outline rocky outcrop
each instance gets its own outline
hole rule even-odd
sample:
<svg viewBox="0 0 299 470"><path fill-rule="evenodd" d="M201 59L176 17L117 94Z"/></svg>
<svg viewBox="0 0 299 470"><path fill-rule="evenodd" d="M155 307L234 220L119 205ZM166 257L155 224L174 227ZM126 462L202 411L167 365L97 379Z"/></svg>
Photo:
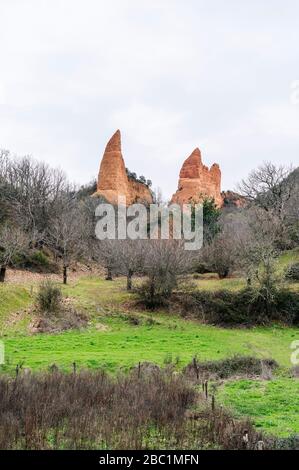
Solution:
<svg viewBox="0 0 299 470"><path fill-rule="evenodd" d="M200 202L206 197L213 198L217 206L221 207L223 203L223 200L221 196L221 172L218 164L213 164L210 169L202 163L202 159L200 150L197 147L185 161L180 171L178 189L174 195L172 196L171 203L176 203L180 205L192 202Z"/></svg>
<svg viewBox="0 0 299 470"><path fill-rule="evenodd" d="M129 178L130 198L130 203L143 202L150 204L153 203L153 197L151 192L148 186L147 185L133 179Z"/></svg>
<svg viewBox="0 0 299 470"><path fill-rule="evenodd" d="M118 129L107 144L101 163L98 177L97 190L94 195L104 197L110 204L117 204L120 196L125 197L127 205L128 205L138 202L143 202L149 204L153 202L152 194L148 186L138 181L128 178L124 161L121 150L121 135Z"/></svg>
<svg viewBox="0 0 299 470"><path fill-rule="evenodd" d="M242 208L248 205L248 200L243 196L239 194L232 191L223 191L221 194L223 201L223 208Z"/></svg>

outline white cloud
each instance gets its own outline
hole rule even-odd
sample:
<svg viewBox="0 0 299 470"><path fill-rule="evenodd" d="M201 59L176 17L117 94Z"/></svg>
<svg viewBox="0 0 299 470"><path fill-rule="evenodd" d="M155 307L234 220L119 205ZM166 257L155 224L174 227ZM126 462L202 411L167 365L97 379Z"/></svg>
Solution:
<svg viewBox="0 0 299 470"><path fill-rule="evenodd" d="M296 79L299 48L297 19L299 12L299 4L291 0L274 0L270 3L256 0L241 6L239 1L203 0L100 0L0 0L1 27L0 32L0 145L20 154L29 153L52 164L59 164L77 181L84 182L97 174L99 161L106 142L117 127L122 129L124 144L124 155L128 166L152 179L168 195L176 189L179 167L196 145L202 148L204 160L209 164L218 161L222 167L224 187L231 187L253 167L265 160L289 160L298 166L298 109L290 106L290 83Z"/></svg>
<svg viewBox="0 0 299 470"><path fill-rule="evenodd" d="M0 106L5 103L5 89L4 84L0 82Z"/></svg>
<svg viewBox="0 0 299 470"><path fill-rule="evenodd" d="M261 130L263 133L270 135L283 138L285 137L289 139L297 139L299 142L299 106L295 106L290 104L284 104L272 105L268 107L263 108L259 110L258 119L258 123Z"/></svg>

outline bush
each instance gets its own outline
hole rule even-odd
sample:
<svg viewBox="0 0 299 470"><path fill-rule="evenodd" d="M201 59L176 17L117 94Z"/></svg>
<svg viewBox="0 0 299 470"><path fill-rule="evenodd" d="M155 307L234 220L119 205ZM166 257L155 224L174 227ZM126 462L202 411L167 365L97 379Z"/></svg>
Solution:
<svg viewBox="0 0 299 470"><path fill-rule="evenodd" d="M299 281L299 263L293 263L295 264L290 264L286 269L285 273L285 277L287 280L294 281Z"/></svg>
<svg viewBox="0 0 299 470"><path fill-rule="evenodd" d="M74 329L78 329L86 327L88 323L88 318L85 312L76 309L68 298L62 299L61 289L52 282L48 280L41 285L37 297L36 320L32 327L32 332L39 333L56 333L67 330Z"/></svg>
<svg viewBox="0 0 299 470"><path fill-rule="evenodd" d="M49 260L47 256L45 255L43 251L39 250L38 250L34 252L29 260L33 264L44 267L48 267L49 265Z"/></svg>
<svg viewBox="0 0 299 470"><path fill-rule="evenodd" d="M49 281L45 281L45 282L41 284L37 297L37 301L39 309L43 312L54 312L58 310L61 304L62 294L60 288L56 286L53 282Z"/></svg>
<svg viewBox="0 0 299 470"><path fill-rule="evenodd" d="M137 289L137 293L140 300L144 306L150 309L154 309L158 307L163 306L167 304L171 295L172 291L177 284L176 277L171 275L172 274L168 273L160 277L159 275L147 280Z"/></svg>
<svg viewBox="0 0 299 470"><path fill-rule="evenodd" d="M283 438L278 438L275 440L273 440L271 447L274 450L299 450L299 435L291 435L291 436Z"/></svg>
<svg viewBox="0 0 299 470"><path fill-rule="evenodd" d="M199 274L206 274L211 272L211 270L207 263L201 262L195 266L195 272Z"/></svg>
<svg viewBox="0 0 299 470"><path fill-rule="evenodd" d="M45 251L41 250L31 250L27 252L20 253L14 257L12 264L19 267L24 269L28 269L35 272L39 272L43 273L52 272L58 273L59 269L58 265L52 261L50 257Z"/></svg>
<svg viewBox="0 0 299 470"><path fill-rule="evenodd" d="M261 360L255 357L247 356L240 356L237 355L223 360L199 362L194 358L192 362L186 366L184 373L188 376L195 377L193 376L199 377L216 376L217 378L224 379L237 375L248 376L262 376L266 368L272 371L278 367L278 365L276 361L272 359L265 359Z"/></svg>
<svg viewBox="0 0 299 470"><path fill-rule="evenodd" d="M37 320L36 326L34 326L34 331L37 333L57 333L63 331L75 329L81 329L86 327L88 323L88 317L84 312L76 310L75 308L70 305L62 305L57 311L51 312L53 314L49 315L47 310L47 312L42 312L42 314Z"/></svg>
<svg viewBox="0 0 299 470"><path fill-rule="evenodd" d="M277 291L275 302L275 314L276 318L284 321L287 323L297 325L299 324L299 293L295 292L286 289L282 289Z"/></svg>
<svg viewBox="0 0 299 470"><path fill-rule="evenodd" d="M236 292L224 290L214 292L198 291L186 292L179 295L179 302L182 308L182 314L191 313L201 320L211 324L240 325L266 324L272 321L277 320L287 324L299 324L299 294L285 289L281 289L273 290L270 295L268 290L263 287L258 289L248 288Z"/></svg>

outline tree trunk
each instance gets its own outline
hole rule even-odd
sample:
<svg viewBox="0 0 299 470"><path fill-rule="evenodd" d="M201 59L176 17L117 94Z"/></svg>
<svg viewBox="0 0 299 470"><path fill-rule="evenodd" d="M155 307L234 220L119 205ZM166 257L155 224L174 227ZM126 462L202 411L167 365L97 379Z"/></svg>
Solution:
<svg viewBox="0 0 299 470"><path fill-rule="evenodd" d="M67 282L67 266L63 266L63 284L65 284L66 286Z"/></svg>
<svg viewBox="0 0 299 470"><path fill-rule="evenodd" d="M150 287L150 297L152 302L154 301L155 293L155 287L154 282L155 281L151 280Z"/></svg>
<svg viewBox="0 0 299 470"><path fill-rule="evenodd" d="M132 270L129 270L127 276L127 290L130 291L132 290L132 278L133 274Z"/></svg>
<svg viewBox="0 0 299 470"><path fill-rule="evenodd" d="M0 282L3 283L5 279L6 271L6 266L1 266L0 271Z"/></svg>
<svg viewBox="0 0 299 470"><path fill-rule="evenodd" d="M112 271L110 267L107 268L107 273L106 280L112 281L113 280L112 275Z"/></svg>
<svg viewBox="0 0 299 470"><path fill-rule="evenodd" d="M229 273L229 269L225 268L221 269L220 269L218 273L220 279L224 279L227 278L227 277Z"/></svg>

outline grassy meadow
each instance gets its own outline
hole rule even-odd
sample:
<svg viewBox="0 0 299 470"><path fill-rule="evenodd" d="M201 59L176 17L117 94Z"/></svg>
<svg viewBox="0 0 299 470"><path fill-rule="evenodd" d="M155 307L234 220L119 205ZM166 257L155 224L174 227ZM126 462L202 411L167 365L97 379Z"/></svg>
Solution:
<svg viewBox="0 0 299 470"><path fill-rule="evenodd" d="M125 280L120 278L113 281L106 281L96 276L84 276L63 287L64 296L70 298L73 304L88 315L88 327L81 330L73 330L52 334L33 334L31 330L32 318L31 310L39 284L4 284L0 286L0 333L5 345L5 365L1 366L2 372L14 373L17 365L36 371L47 370L54 364L64 370L71 370L75 361L78 368L105 369L113 374L120 370L126 371L140 362L147 361L153 362L161 366L172 362L178 370L183 369L196 356L199 361L223 359L234 355L253 356L263 359L272 358L278 362L279 367L272 380L235 378L217 383L216 400L228 407L238 416L250 416L256 426L273 435L284 436L299 433L299 380L291 376L290 349L291 342L299 338L299 329L274 324L270 327L240 328L223 328L199 323L194 320L184 319L170 310L150 312L136 307L134 303L134 294L128 294L125 289ZM236 278L220 280L210 276L192 280L200 290L215 290L220 288L237 289L242 287L243 281ZM281 261L281 269L298 254L285 254Z"/></svg>

